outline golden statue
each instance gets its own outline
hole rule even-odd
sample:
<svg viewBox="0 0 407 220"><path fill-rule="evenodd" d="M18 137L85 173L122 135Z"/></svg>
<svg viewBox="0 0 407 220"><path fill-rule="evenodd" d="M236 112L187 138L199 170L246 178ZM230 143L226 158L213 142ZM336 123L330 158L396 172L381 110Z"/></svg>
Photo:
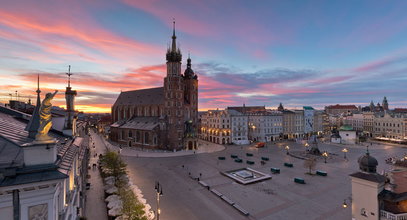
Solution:
<svg viewBox="0 0 407 220"><path fill-rule="evenodd" d="M52 95L52 93L47 93L46 96L42 102L39 113L40 119L40 123L36 137L37 142L38 141L42 141L51 140L53 139L47 134L52 126L52 121L51 110L52 106L51 101L58 91L56 89L55 91Z"/></svg>

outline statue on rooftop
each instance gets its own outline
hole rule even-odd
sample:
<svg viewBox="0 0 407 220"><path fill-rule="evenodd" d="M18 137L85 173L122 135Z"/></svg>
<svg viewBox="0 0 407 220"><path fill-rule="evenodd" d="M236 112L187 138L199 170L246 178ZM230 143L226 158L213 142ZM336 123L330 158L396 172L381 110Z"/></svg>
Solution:
<svg viewBox="0 0 407 220"><path fill-rule="evenodd" d="M38 130L38 132L35 139L38 141L44 141L53 139L47 134L52 126L52 121L51 110L52 106L51 101L54 97L58 91L57 89L53 94L51 93L47 93L46 96L42 102L39 113L40 119L40 124Z"/></svg>

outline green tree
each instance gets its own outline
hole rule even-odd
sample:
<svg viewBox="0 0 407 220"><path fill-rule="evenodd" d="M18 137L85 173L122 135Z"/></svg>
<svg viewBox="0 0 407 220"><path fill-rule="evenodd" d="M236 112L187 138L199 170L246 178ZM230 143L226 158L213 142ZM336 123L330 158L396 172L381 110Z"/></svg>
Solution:
<svg viewBox="0 0 407 220"><path fill-rule="evenodd" d="M137 200L137 198L131 190L127 188L124 187L119 189L119 196L121 197L123 204L122 208L122 212L125 217L128 217L125 219L134 220L147 220L147 217L145 216L144 205Z"/></svg>
<svg viewBox="0 0 407 220"><path fill-rule="evenodd" d="M126 165L119 156L116 152L110 151L109 150L101 159L101 163L102 167L104 167L106 173L104 174L114 176L117 181L121 175L126 174Z"/></svg>

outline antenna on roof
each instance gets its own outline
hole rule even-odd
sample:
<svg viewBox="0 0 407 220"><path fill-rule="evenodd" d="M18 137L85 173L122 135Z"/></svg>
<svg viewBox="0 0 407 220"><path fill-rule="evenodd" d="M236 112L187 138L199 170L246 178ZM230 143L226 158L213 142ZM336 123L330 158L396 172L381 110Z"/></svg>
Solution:
<svg viewBox="0 0 407 220"><path fill-rule="evenodd" d="M71 65L69 65L68 68L68 73L66 73L68 76L68 87L70 87L70 76L73 75L70 71L71 67Z"/></svg>

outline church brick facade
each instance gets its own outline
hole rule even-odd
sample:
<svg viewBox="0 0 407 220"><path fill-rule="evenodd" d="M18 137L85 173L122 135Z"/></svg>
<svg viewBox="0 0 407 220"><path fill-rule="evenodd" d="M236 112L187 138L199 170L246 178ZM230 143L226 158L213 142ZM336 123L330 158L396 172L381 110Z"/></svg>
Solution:
<svg viewBox="0 0 407 220"><path fill-rule="evenodd" d="M174 29L171 46L167 51L166 55L167 65L167 73L162 87L122 92L121 93L112 107L112 114L113 124L111 125L110 140L129 147L154 148L170 150L191 149L197 149L198 97L198 81L197 76L191 68L191 59L187 58L187 67L182 75L181 70L181 66L182 54L176 43L175 27Z"/></svg>

